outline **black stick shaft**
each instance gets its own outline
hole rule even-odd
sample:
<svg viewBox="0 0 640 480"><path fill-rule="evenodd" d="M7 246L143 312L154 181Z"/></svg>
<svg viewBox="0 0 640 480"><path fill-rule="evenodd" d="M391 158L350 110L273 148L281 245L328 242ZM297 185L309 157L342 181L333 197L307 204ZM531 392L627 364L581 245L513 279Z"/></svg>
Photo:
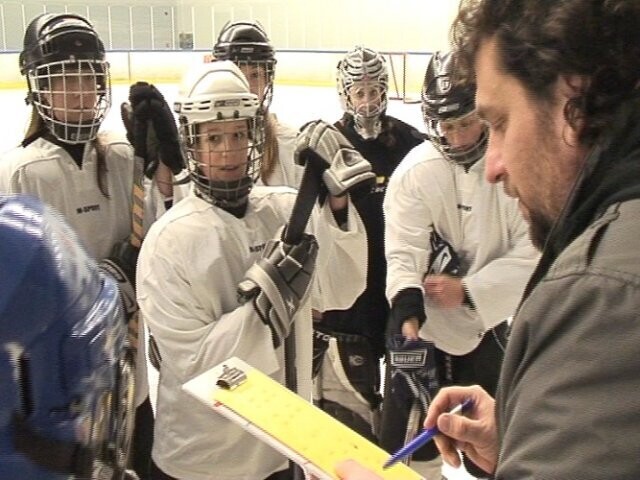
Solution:
<svg viewBox="0 0 640 480"><path fill-rule="evenodd" d="M301 239L320 191L323 169L315 158L308 156L302 179L287 227L283 233L283 242L290 245L298 243ZM284 344L285 368L285 381L287 388L296 393L298 389L297 380L295 322L294 322ZM290 461L289 467L293 480L303 480L304 476L301 467Z"/></svg>
<svg viewBox="0 0 640 480"><path fill-rule="evenodd" d="M324 170L317 160L313 158L308 158L306 164L296 200L292 210L288 224L282 239L285 243L290 245L297 244L300 240L304 232L317 198L319 194L321 186L321 177Z"/></svg>

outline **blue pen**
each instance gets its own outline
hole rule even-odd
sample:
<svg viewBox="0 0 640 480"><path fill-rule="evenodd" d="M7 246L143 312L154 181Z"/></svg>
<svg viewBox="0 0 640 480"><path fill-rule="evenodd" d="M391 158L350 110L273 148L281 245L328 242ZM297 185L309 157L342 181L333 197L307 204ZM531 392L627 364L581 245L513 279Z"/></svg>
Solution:
<svg viewBox="0 0 640 480"><path fill-rule="evenodd" d="M418 449L432 439L439 433L437 426L424 430L411 441L396 452L384 463L383 468L384 470L412 454ZM469 398L449 411L448 413L453 414L461 413L470 407L473 401Z"/></svg>

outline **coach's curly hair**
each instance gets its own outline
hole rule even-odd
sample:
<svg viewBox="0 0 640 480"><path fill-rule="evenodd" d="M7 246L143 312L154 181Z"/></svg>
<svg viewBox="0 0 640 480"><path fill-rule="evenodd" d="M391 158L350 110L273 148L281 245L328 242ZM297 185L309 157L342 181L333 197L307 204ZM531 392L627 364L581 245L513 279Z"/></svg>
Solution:
<svg viewBox="0 0 640 480"><path fill-rule="evenodd" d="M468 80L473 77L473 63L481 42L490 37L496 38L504 71L518 79L533 96L543 103L551 101L552 88L559 75L579 75L588 78L587 86L565 104L565 116L572 127L581 122L579 141L585 145L593 145L610 124L613 116L620 105L633 96L640 96L640 0L462 0L457 17L451 28L452 43L459 52L462 75Z"/></svg>

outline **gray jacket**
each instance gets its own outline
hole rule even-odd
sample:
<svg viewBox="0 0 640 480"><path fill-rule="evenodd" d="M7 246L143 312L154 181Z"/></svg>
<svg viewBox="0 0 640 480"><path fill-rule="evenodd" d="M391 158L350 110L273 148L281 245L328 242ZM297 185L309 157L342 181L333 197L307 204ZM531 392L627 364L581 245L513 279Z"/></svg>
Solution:
<svg viewBox="0 0 640 480"><path fill-rule="evenodd" d="M568 214L550 238L549 249L545 251L514 321L496 398L496 410L501 446L496 479L545 479L562 480L640 479L640 115L627 112L621 121L621 127L587 162L588 171L572 201Z"/></svg>

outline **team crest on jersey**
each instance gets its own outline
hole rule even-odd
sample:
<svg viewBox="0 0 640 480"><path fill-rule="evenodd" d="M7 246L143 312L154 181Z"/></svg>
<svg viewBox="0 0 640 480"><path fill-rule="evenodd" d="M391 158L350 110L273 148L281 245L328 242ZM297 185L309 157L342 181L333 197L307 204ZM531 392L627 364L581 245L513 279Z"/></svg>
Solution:
<svg viewBox="0 0 640 480"><path fill-rule="evenodd" d="M348 360L349 365L353 367L360 367L366 364L366 358L361 355L349 355Z"/></svg>
<svg viewBox="0 0 640 480"><path fill-rule="evenodd" d="M372 186L371 193L383 193L386 191L387 181L387 177L383 175L380 175L376 177L376 181L374 185Z"/></svg>
<svg viewBox="0 0 640 480"><path fill-rule="evenodd" d="M266 246L266 243L261 243L263 244L255 245L250 245L249 248L250 253L258 253L264 250Z"/></svg>

